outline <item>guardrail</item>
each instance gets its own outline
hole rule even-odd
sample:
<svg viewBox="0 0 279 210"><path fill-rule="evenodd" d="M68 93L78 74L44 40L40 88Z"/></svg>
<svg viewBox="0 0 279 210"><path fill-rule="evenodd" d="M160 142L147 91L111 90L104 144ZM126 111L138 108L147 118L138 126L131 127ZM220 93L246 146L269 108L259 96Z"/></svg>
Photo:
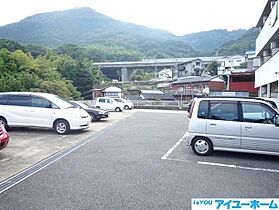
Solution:
<svg viewBox="0 0 279 210"><path fill-rule="evenodd" d="M135 100L134 102L133 100L134 106L135 108L148 109L160 109L177 110L181 110L186 108L186 104L182 103L179 101L157 101L139 100Z"/></svg>
<svg viewBox="0 0 279 210"><path fill-rule="evenodd" d="M134 104L134 108L143 109L155 109L176 110L185 110L186 108L186 103L178 101L157 101L139 100L132 100L132 101ZM90 106L94 106L95 102L94 100L89 100L85 101L80 101Z"/></svg>

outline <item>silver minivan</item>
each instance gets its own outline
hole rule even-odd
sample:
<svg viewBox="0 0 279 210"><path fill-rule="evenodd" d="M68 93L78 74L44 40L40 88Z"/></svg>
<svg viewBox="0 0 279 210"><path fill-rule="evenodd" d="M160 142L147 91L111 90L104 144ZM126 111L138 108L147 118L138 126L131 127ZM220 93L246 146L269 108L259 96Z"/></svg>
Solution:
<svg viewBox="0 0 279 210"><path fill-rule="evenodd" d="M207 98L197 98L194 100L188 115L189 121L188 130L185 136L187 146L191 147L194 152L198 155L209 155L212 151L217 150L234 151L241 152L254 153L275 155L279 155L279 112L268 102L261 99L251 98L240 98L230 97L226 98L222 97L209 97Z"/></svg>

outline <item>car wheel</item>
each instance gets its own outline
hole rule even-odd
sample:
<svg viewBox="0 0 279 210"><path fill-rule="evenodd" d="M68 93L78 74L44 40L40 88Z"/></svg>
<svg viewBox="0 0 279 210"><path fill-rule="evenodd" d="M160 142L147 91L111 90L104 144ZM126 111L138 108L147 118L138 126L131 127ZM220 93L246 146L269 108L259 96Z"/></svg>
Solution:
<svg viewBox="0 0 279 210"><path fill-rule="evenodd" d="M129 108L128 104L127 106L126 104L124 107L125 110L128 110Z"/></svg>
<svg viewBox="0 0 279 210"><path fill-rule="evenodd" d="M100 107L98 106L95 107L100 109Z"/></svg>
<svg viewBox="0 0 279 210"><path fill-rule="evenodd" d="M7 122L5 118L4 117L0 117L0 125L4 125L3 126L7 131L8 127Z"/></svg>
<svg viewBox="0 0 279 210"><path fill-rule="evenodd" d="M114 109L116 110L115 111L119 112L123 111L118 107Z"/></svg>
<svg viewBox="0 0 279 210"><path fill-rule="evenodd" d="M69 133L70 131L70 127L69 123L65 120L58 120L57 122L56 120L54 127L57 134L61 135L65 135Z"/></svg>
<svg viewBox="0 0 279 210"><path fill-rule="evenodd" d="M97 120L95 115L94 114L90 114L91 118L91 122L93 122Z"/></svg>
<svg viewBox="0 0 279 210"><path fill-rule="evenodd" d="M191 147L192 145L192 149L194 153L201 156L205 156L210 154L211 152L212 154L213 149L213 145L211 141L207 138L203 137L196 137L193 141Z"/></svg>

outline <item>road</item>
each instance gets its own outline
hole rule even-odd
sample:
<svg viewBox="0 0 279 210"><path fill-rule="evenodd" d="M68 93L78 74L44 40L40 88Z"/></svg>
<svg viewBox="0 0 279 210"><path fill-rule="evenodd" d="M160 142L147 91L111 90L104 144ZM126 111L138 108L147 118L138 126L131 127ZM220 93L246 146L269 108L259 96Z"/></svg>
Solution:
<svg viewBox="0 0 279 210"><path fill-rule="evenodd" d="M279 187L279 157L236 153L216 152L210 157L197 157L190 149L186 149L183 141L179 141L186 131L187 123L185 112L137 112L84 141L80 147L68 151L40 170L0 194L0 209L18 209L22 210L51 209L191 209L191 198L211 198L230 197L239 198L243 197L268 198L274 198L279 197L278 185Z"/></svg>

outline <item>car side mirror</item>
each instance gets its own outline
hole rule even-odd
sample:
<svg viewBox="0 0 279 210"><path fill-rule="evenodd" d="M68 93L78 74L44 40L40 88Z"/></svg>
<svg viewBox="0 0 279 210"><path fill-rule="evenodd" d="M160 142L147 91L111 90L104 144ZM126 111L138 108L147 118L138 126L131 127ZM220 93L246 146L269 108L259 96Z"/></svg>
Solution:
<svg viewBox="0 0 279 210"><path fill-rule="evenodd" d="M275 126L279 127L279 115L275 115L275 117L274 122Z"/></svg>

